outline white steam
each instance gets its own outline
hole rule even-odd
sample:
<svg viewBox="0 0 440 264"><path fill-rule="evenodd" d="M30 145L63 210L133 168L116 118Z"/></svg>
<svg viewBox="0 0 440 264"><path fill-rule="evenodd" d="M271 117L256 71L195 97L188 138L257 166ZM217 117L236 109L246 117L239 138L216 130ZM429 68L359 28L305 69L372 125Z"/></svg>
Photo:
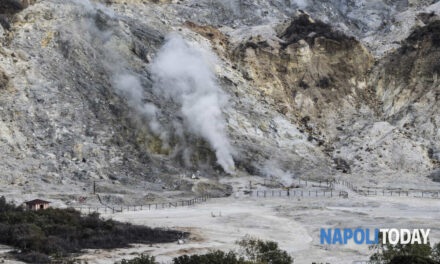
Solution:
<svg viewBox="0 0 440 264"><path fill-rule="evenodd" d="M299 8L301 9L305 9L308 5L308 0L290 0L290 3L295 5Z"/></svg>
<svg viewBox="0 0 440 264"><path fill-rule="evenodd" d="M282 169L279 163L275 160L267 160L261 170L262 174L266 177L272 180L277 180L281 182L284 186L290 186L293 184L294 174L291 172L287 170L287 171Z"/></svg>
<svg viewBox="0 0 440 264"><path fill-rule="evenodd" d="M161 127L159 123L156 118L158 110L154 104L148 103L144 103L143 100L145 97L144 90L138 77L132 74L116 74L113 80L113 85L118 93L123 96L127 99L130 106L131 106L138 112L143 116L149 118L149 126L152 132L157 135L161 135Z"/></svg>
<svg viewBox="0 0 440 264"><path fill-rule="evenodd" d="M77 11L82 15L86 14L90 15L78 20L78 24L70 26L70 32L63 37L70 42L85 40L81 45L89 50L93 50L95 55L91 60L99 61L103 66L107 73L112 76L111 82L113 87L118 94L126 99L129 106L148 122L149 127L152 132L163 140L166 138L166 132L164 132L156 117L159 111L155 105L151 103L145 103L143 99L147 98L144 88L141 83L140 78L137 74L129 70L129 64L124 53L124 44L121 44L116 36L121 33L116 26L110 24L119 25L115 22L117 18L113 11L98 3L91 2L90 0L72 0L72 3L79 5L81 9ZM106 28L102 29L97 26L95 16L101 16L108 24Z"/></svg>
<svg viewBox="0 0 440 264"><path fill-rule="evenodd" d="M240 0L217 0L217 2L218 2L226 8L226 9L231 10L233 11L234 15L240 15L241 13Z"/></svg>
<svg viewBox="0 0 440 264"><path fill-rule="evenodd" d="M187 43L179 35L173 34L168 36L164 45L157 54L157 57L151 66L151 70L155 84L155 92L160 95L172 100L181 107L180 111L184 118L188 129L192 133L202 137L208 142L215 151L217 161L227 173L232 173L235 167L232 155L232 148L229 143L226 133L226 125L222 113L222 108L226 106L227 100L226 96L216 81L216 77L211 67L213 61L215 61L215 56L209 52L200 48L193 47Z"/></svg>

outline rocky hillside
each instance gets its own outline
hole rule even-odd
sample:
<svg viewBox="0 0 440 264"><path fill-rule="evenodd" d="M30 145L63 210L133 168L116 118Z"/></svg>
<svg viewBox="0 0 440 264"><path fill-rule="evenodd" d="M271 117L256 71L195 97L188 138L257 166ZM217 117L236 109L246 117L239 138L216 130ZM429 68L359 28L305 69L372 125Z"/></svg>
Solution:
<svg viewBox="0 0 440 264"><path fill-rule="evenodd" d="M5 191L58 193L62 190L68 197L90 192L92 181L99 181L100 192L127 194L146 193L169 196L210 191L216 195L228 194L231 188L219 183L219 179L247 176L276 177L287 185L292 177L348 177L352 180L370 184L399 186L413 182L429 184L439 165L440 155L439 130L440 60L440 3L436 1L375 1L303 0L279 1L263 0L199 1L41 0L37 1L7 0L0 4L1 43L0 50L0 147L1 165L0 180ZM194 182L190 176L197 173L203 177Z"/></svg>

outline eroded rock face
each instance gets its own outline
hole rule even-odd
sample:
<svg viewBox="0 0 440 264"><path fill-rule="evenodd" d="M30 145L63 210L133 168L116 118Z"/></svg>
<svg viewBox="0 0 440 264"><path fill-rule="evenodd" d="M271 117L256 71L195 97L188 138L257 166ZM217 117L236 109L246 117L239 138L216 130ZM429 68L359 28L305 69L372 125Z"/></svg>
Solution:
<svg viewBox="0 0 440 264"><path fill-rule="evenodd" d="M348 2L345 9L340 1L322 1L319 6L313 1L300 8L295 1L240 1L240 5L223 1L100 1L102 6L86 0L72 1L46 0L21 11L12 22L10 39L0 48L0 56L5 74L0 76L0 102L2 118L0 122L0 178L3 184L25 191L53 189L76 193L89 191L91 181L98 180L105 192L137 193L139 185L159 198L164 191L202 193L211 190L218 196L231 193L230 187L218 184L216 180L227 176L216 162L215 150L195 132L187 129L178 104L172 100L165 100L155 92L151 66L170 32L179 33L190 45L217 54L212 67L220 87L227 95L228 107L222 108L228 139L234 149L235 175L279 177L283 175L309 177L331 177L350 174L353 180L366 181L371 179L384 184L397 178L403 182L431 181L426 177L438 164L438 96L438 22L431 12L415 15L422 24L398 49L381 58L377 53L367 38L377 33L378 39L394 24L388 21L382 26L361 21L349 14L355 14L358 3ZM373 1L386 9L401 11L379 12L373 23L396 12L430 9L432 2L417 1L413 6ZM133 101L139 104L154 104L157 109L156 120L168 135L155 133L151 125L152 119L133 107ZM114 88L115 77L128 75L122 82L127 87L140 87L139 98L129 97ZM186 179L198 170L205 179L200 185ZM326 7L333 16L326 17L320 7ZM358 26L353 35L346 33ZM389 50L387 42L380 49Z"/></svg>
<svg viewBox="0 0 440 264"><path fill-rule="evenodd" d="M244 77L254 84L264 95L275 99L279 112L293 116L304 124L317 124L320 129L337 131L337 123L330 124L328 121L340 115L351 114L347 108L355 109L362 104L369 105L365 98L371 98L370 93L366 86L369 71L372 67L374 60L372 55L357 40L333 29L328 25L320 21L313 21L307 14L301 14L298 18L294 19L285 26L281 26L278 35L279 40L256 36L239 43L233 52L234 57L243 73Z"/></svg>
<svg viewBox="0 0 440 264"><path fill-rule="evenodd" d="M431 148L439 149L439 144L440 106L439 102L440 96L440 62L440 20L431 16L430 20L426 25L416 29L403 44L400 48L386 57L378 67L376 76L374 76L377 97L383 102L383 116L392 123L401 128L407 136L417 141L425 141L432 145Z"/></svg>
<svg viewBox="0 0 440 264"><path fill-rule="evenodd" d="M37 1L35 0L3 0L0 4L0 26L4 29L9 30L11 26L10 25L13 15L28 7L29 5L33 4Z"/></svg>
<svg viewBox="0 0 440 264"><path fill-rule="evenodd" d="M7 88L9 84L9 80L10 80L7 74L1 69L0 70L0 90L4 90L7 89Z"/></svg>

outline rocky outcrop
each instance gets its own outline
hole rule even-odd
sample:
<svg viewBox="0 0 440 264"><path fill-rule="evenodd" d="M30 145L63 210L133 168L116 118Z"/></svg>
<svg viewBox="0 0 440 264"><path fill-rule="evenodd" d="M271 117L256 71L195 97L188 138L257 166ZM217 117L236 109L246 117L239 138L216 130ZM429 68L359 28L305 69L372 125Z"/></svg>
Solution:
<svg viewBox="0 0 440 264"><path fill-rule="evenodd" d="M0 70L0 91L7 89L10 80L7 74L1 69Z"/></svg>
<svg viewBox="0 0 440 264"><path fill-rule="evenodd" d="M35 0L4 0L0 2L0 24L4 29L9 30L11 26L10 25L12 18L13 15L28 7L29 5L33 4L37 1Z"/></svg>
<svg viewBox="0 0 440 264"><path fill-rule="evenodd" d="M375 85L377 98L383 102L382 110L384 118L390 122L403 130L406 135L416 141L423 142L427 145L426 151L437 152L440 147L439 143L440 127L440 26L440 20L435 16L431 14L425 20L427 24L416 29L402 45L402 47L385 57L372 76L373 80L372 85Z"/></svg>
<svg viewBox="0 0 440 264"><path fill-rule="evenodd" d="M374 61L373 56L356 40L334 29L330 26L320 21L315 21L305 14L301 14L296 18L286 24L279 26L279 32L275 39L271 39L260 36L254 36L237 45L233 53L235 59L245 78L252 82L261 92L263 96L269 96L275 99L279 112L294 116L298 122L302 120L309 125L318 125L319 129L337 131L337 122L331 123L327 120L338 118L339 115L350 114L353 110L369 103L371 90L367 89L366 82Z"/></svg>
<svg viewBox="0 0 440 264"><path fill-rule="evenodd" d="M417 21L420 27L398 48L382 58L371 48L378 44L384 50L390 50L388 39L380 44L385 32L405 31L402 25L385 20L400 12L407 14L424 7L421 2L414 5L381 3L377 14L366 14L375 24L353 16L365 1L350 2L344 11L335 0L320 1L320 5L301 6L302 12L294 1L240 1L239 5L226 1L163 1L113 0L91 1L46 0L23 10L25 2L7 7L3 1L3 12L15 13L8 39L0 48L0 57L5 74L0 74L0 159L1 183L18 190L64 190L72 192L88 192L93 181L99 181L104 191L111 193L124 192L126 196L147 191L158 197L181 192L228 194L231 187L219 184L217 180L228 177L216 161L216 150L194 129L187 129L187 121L174 97L166 99L155 91L155 76L151 68L170 32L180 34L185 40L184 47L196 47L205 52L216 83L228 102L221 110L227 138L232 146L236 170L231 171L232 176L301 177L331 177L348 174L361 181L373 179L377 182L398 179L403 182L430 180L426 177L435 167L439 158L438 134L438 23L431 11L420 14ZM198 170L202 175L201 185L187 178ZM363 46L372 42L365 38L377 33L376 45ZM115 83L123 84L125 91L115 89ZM173 66L182 60L174 59ZM193 66L189 63L179 69Z"/></svg>

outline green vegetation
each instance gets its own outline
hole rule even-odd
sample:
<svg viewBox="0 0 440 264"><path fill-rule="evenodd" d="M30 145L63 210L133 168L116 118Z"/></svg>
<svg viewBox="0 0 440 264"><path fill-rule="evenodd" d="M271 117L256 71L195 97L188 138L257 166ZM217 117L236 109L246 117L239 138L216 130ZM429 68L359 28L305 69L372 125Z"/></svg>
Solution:
<svg viewBox="0 0 440 264"><path fill-rule="evenodd" d="M239 253L232 251L226 253L219 250L201 255L184 255L173 259L173 264L270 264L293 264L293 258L285 251L279 249L277 242L259 240L250 238L247 238L236 243L241 247ZM120 264L158 264L153 257L143 256L130 260L123 260Z"/></svg>
<svg viewBox="0 0 440 264"><path fill-rule="evenodd" d="M229 251L231 252L226 253L222 251L216 251L201 255L190 255L192 256L184 255L173 259L173 264L250 264L256 262L247 261L242 257L237 256L236 252Z"/></svg>
<svg viewBox="0 0 440 264"><path fill-rule="evenodd" d="M12 246L20 250L20 253L16 252L16 257L23 261L31 263L51 263L55 260L68 257L70 253L80 252L81 249L106 249L126 247L133 243L162 243L175 241L182 236L181 232L175 231L168 231L146 227L117 222L112 220L104 220L99 217L99 214L95 213L86 216L82 216L79 212L73 209L51 209L35 211L30 211L6 202L5 197L0 197L0 243Z"/></svg>
<svg viewBox="0 0 440 264"><path fill-rule="evenodd" d="M141 255L140 257L130 260L122 260L120 264L157 264L154 257L151 257L147 255Z"/></svg>
<svg viewBox="0 0 440 264"><path fill-rule="evenodd" d="M430 244L411 244L403 245L399 244L395 245L379 243L378 245L374 245L369 248L377 251L370 258L370 262L378 264L440 264L440 244L436 244L433 248ZM382 238L382 235L378 236Z"/></svg>
<svg viewBox="0 0 440 264"><path fill-rule="evenodd" d="M293 263L293 259L287 252L282 250L278 248L278 243L271 241L265 241L249 238L237 242L241 249L241 255L246 256L244 257L252 262L250 263L255 263L264 264L268 263L275 264L288 264Z"/></svg>

